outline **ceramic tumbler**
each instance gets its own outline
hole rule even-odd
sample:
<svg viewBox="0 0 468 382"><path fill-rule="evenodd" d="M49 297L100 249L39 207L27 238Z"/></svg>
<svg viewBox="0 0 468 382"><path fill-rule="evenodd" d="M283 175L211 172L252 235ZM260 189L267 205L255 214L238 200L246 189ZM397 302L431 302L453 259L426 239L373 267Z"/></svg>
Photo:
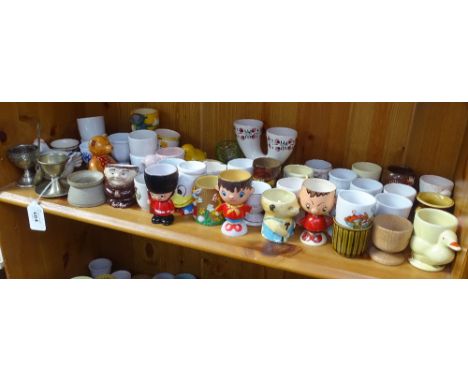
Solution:
<svg viewBox="0 0 468 382"><path fill-rule="evenodd" d="M401 216L407 219L411 211L412 205L410 200L400 195L387 193L384 193L376 195L377 205L376 215L388 214Z"/></svg>
<svg viewBox="0 0 468 382"><path fill-rule="evenodd" d="M155 130L159 125L159 114L158 110L151 108L140 108L133 110L131 115L130 120L132 131L149 129L147 130Z"/></svg>
<svg viewBox="0 0 468 382"><path fill-rule="evenodd" d="M382 167L374 163L370 162L357 162L352 165L352 171L354 171L360 178L364 178L378 180L380 179L382 171Z"/></svg>
<svg viewBox="0 0 468 382"><path fill-rule="evenodd" d="M342 190L338 196L336 206L336 215L335 220L342 226L352 229L363 230L369 228L372 224L376 209L376 197L362 191L352 190Z"/></svg>
<svg viewBox="0 0 468 382"><path fill-rule="evenodd" d="M155 153L157 149L157 135L154 131L148 130L137 130L130 133L128 137L129 146L130 154L141 157L151 155Z"/></svg>
<svg viewBox="0 0 468 382"><path fill-rule="evenodd" d="M77 123L80 136L82 141L89 141L92 137L100 135L105 135L106 131L105 126L104 116L95 116L97 117L78 118Z"/></svg>
<svg viewBox="0 0 468 382"><path fill-rule="evenodd" d="M292 164L284 167L283 172L284 177L293 177L305 179L314 177L313 176L313 169L304 165Z"/></svg>
<svg viewBox="0 0 468 382"><path fill-rule="evenodd" d="M274 186L278 177L279 177L281 170L281 164L278 160L271 158L265 157L256 158L253 162L253 179L259 181L268 183L270 186Z"/></svg>
<svg viewBox="0 0 468 382"><path fill-rule="evenodd" d="M409 167L401 166L391 165L384 170L382 178L382 183L385 185L389 183L402 183L410 186L414 186L416 179L416 175L414 171Z"/></svg>
<svg viewBox="0 0 468 382"><path fill-rule="evenodd" d="M333 226L332 247L340 255L351 258L357 257L362 255L366 252L370 235L370 232L372 225L370 225L365 228L353 229L348 227L344 227L335 220Z"/></svg>
<svg viewBox="0 0 468 382"><path fill-rule="evenodd" d="M130 154L130 163L138 168L139 173L143 173L145 169L145 157L143 156L136 156L132 154Z"/></svg>
<svg viewBox="0 0 468 382"><path fill-rule="evenodd" d="M407 198L413 203L416 197L417 192L415 188L413 187L405 184L399 183L389 183L384 186L384 190L383 191L384 193L388 193L395 194L403 196Z"/></svg>
<svg viewBox="0 0 468 382"><path fill-rule="evenodd" d="M92 277L95 278L102 275L111 273L112 263L113 262L109 259L105 258L98 258L91 261L88 266L89 269Z"/></svg>
<svg viewBox="0 0 468 382"><path fill-rule="evenodd" d="M112 134L108 137L111 144L113 148L112 153L113 158L120 163L129 163L130 159L130 152L128 140L128 133L115 133L117 134Z"/></svg>
<svg viewBox="0 0 468 382"><path fill-rule="evenodd" d="M452 193L454 187L454 183L450 180L436 175L422 175L419 180L419 192L433 192L438 193L442 195L450 197Z"/></svg>
<svg viewBox="0 0 468 382"><path fill-rule="evenodd" d="M149 211L149 203L148 190L145 182L144 175L145 174L141 173L140 174L136 176L134 180L135 190L135 194L136 200L141 209L146 210L144 211Z"/></svg>
<svg viewBox="0 0 468 382"><path fill-rule="evenodd" d="M159 148L174 147L178 147L180 143L180 139L181 135L176 131L169 129L156 129L155 131L157 134L158 140L158 144Z"/></svg>
<svg viewBox="0 0 468 382"><path fill-rule="evenodd" d="M219 161L215 160L205 160L206 167L206 171L207 175L219 175L219 174L227 169L227 165Z"/></svg>
<svg viewBox="0 0 468 382"><path fill-rule="evenodd" d="M276 188L281 189L292 192L298 197L303 184L305 180L305 179L302 178L289 177L285 178L282 178L277 181Z"/></svg>
<svg viewBox="0 0 468 382"><path fill-rule="evenodd" d="M261 226L263 219L263 209L261 203L261 198L263 193L268 190L271 189L271 185L265 182L259 181L252 181L252 186L254 189L254 191L246 203L251 207L251 211L245 216L245 221L248 226Z"/></svg>
<svg viewBox="0 0 468 382"><path fill-rule="evenodd" d="M313 169L313 177L318 178L324 179L328 180L328 175L329 173L332 169L332 165L331 163L324 160L318 159L313 159L305 162L305 165Z"/></svg>
<svg viewBox="0 0 468 382"><path fill-rule="evenodd" d="M370 194L374 196L382 192L383 190L383 185L379 181L369 178L356 178L351 182L350 189L353 190L357 190L365 192Z"/></svg>
<svg viewBox="0 0 468 382"><path fill-rule="evenodd" d="M336 185L337 191L345 190L349 190L352 181L357 178L357 174L351 170L343 168L335 168L329 172L328 176L330 181Z"/></svg>
<svg viewBox="0 0 468 382"><path fill-rule="evenodd" d="M222 224L224 221L223 215L216 210L221 203L221 199L217 190L218 176L212 175L205 175L197 178L194 183L192 192L193 194L193 202L194 206L193 213L193 217L197 223L207 226L214 226Z"/></svg>

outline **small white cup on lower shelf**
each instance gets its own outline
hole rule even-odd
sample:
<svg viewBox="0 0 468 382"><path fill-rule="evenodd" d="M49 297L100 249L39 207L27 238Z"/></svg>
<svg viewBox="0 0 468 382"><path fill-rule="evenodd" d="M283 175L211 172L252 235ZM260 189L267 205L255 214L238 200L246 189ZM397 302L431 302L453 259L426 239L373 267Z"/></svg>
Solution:
<svg viewBox="0 0 468 382"><path fill-rule="evenodd" d="M95 278L101 275L106 274L111 274L112 262L110 259L104 258L98 258L91 261L88 266L89 269L92 277Z"/></svg>
<svg viewBox="0 0 468 382"><path fill-rule="evenodd" d="M113 272L112 275L116 279L131 279L131 274L129 271L125 270L120 270Z"/></svg>

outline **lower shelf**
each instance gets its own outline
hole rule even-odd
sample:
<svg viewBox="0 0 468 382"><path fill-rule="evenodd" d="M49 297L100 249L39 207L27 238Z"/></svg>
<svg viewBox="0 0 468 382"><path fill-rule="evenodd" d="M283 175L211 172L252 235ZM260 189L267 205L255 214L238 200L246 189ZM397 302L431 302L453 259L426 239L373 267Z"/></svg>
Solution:
<svg viewBox="0 0 468 382"><path fill-rule="evenodd" d="M205 227L194 222L191 217L176 217L175 223L168 227L153 225L149 214L136 206L128 209L116 209L107 205L91 208L76 208L68 205L65 197L51 200L40 200L45 213L114 230L190 248L268 267L316 278L451 278L450 269L436 273L423 272L406 263L394 267L384 266L374 262L368 258L348 259L337 254L329 244L321 247L308 247L299 242L298 234L286 244L281 245L268 242L260 235L260 228L249 227L248 235L237 238L230 238L221 234L220 227ZM0 193L0 202L22 207L26 207L36 196L33 190L13 187L4 188Z"/></svg>

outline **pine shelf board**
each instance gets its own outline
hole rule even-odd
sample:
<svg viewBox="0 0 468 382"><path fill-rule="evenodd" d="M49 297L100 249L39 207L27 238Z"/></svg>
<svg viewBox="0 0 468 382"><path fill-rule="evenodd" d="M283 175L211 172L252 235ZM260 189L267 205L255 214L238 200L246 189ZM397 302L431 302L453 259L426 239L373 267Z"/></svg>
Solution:
<svg viewBox="0 0 468 382"><path fill-rule="evenodd" d="M435 273L423 272L413 267L408 263L393 267L380 265L367 258L348 259L337 254L330 244L320 247L308 247L299 242L297 231L294 238L286 244L278 245L266 241L260 234L260 228L249 227L249 234L239 238L229 238L221 234L220 227L205 227L194 222L191 217L176 217L175 223L168 227L153 225L149 214L136 206L126 209L116 209L107 205L91 208L77 208L70 206L65 197L55 199L42 199L41 204L46 213L81 222L190 248L264 266L315 278L451 278L450 269ZM25 208L36 195L32 189L22 189L11 185L0 190L0 202Z"/></svg>

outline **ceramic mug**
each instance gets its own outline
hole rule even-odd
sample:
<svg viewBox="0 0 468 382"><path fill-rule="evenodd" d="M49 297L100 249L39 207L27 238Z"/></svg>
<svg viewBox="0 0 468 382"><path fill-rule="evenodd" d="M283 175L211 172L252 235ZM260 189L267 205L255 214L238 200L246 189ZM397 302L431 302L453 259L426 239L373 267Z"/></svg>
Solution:
<svg viewBox="0 0 468 382"><path fill-rule="evenodd" d="M400 195L388 193L384 193L376 195L377 205L376 215L388 214L401 216L407 219L411 211L412 206L412 202L407 198Z"/></svg>
<svg viewBox="0 0 468 382"><path fill-rule="evenodd" d="M420 192L417 196L418 205L417 205L416 209L425 208L432 208L449 211L450 213L455 203L453 199L447 196L434 192Z"/></svg>
<svg viewBox="0 0 468 382"><path fill-rule="evenodd" d="M224 218L221 213L217 212L216 209L221 203L221 199L217 190L218 176L214 175L203 175L196 179L192 189L194 207L193 212L193 217L197 223L207 226L214 226L222 224L224 222Z"/></svg>
<svg viewBox="0 0 468 382"><path fill-rule="evenodd" d="M157 135L154 131L148 130L137 130L132 132L128 136L128 140L129 144L130 154L141 157L154 154L157 150Z"/></svg>
<svg viewBox="0 0 468 382"><path fill-rule="evenodd" d="M372 225L372 224L376 209L376 198L373 196L365 192L356 190L343 190L338 195L336 206L336 222L342 226L352 229L366 229Z"/></svg>
<svg viewBox="0 0 468 382"><path fill-rule="evenodd" d="M401 183L389 183L384 186L384 188L383 192L386 193L397 194L403 196L407 198L413 203L416 197L417 192L414 188L414 187Z"/></svg>
<svg viewBox="0 0 468 382"><path fill-rule="evenodd" d="M356 178L351 182L350 189L353 190L357 190L361 191L366 192L374 196L382 192L383 188L383 184L378 181L371 178Z"/></svg>
<svg viewBox="0 0 468 382"><path fill-rule="evenodd" d="M113 262L109 259L105 258L98 258L91 261L88 266L89 269L92 277L95 278L102 275L111 273L112 263Z"/></svg>
<svg viewBox="0 0 468 382"><path fill-rule="evenodd" d="M152 130L156 129L159 125L159 114L158 110L151 108L140 108L132 111L130 118L131 125L132 131L141 130L146 130L144 129Z"/></svg>
<svg viewBox="0 0 468 382"><path fill-rule="evenodd" d="M275 183L280 174L281 170L281 163L277 160L273 158L265 157L256 158L253 162L253 179L256 180L268 183L270 186L274 186Z"/></svg>
<svg viewBox="0 0 468 382"><path fill-rule="evenodd" d="M248 200L246 204L251 206L251 211L246 215L244 219L246 224L250 226L261 226L263 219L263 209L261 203L262 194L267 190L271 189L271 185L267 183L262 181L257 181L252 181L252 186L254 189L254 191Z"/></svg>
<svg viewBox="0 0 468 382"><path fill-rule="evenodd" d="M134 179L135 190L135 194L137 202L140 207L141 208L146 211L149 211L149 205L148 190L145 182L144 175L145 174L141 173Z"/></svg>
<svg viewBox="0 0 468 382"><path fill-rule="evenodd" d="M353 171L361 178L366 178L370 179L379 180L382 172L382 167L374 163L370 162L357 162L352 165L352 171Z"/></svg>
<svg viewBox="0 0 468 382"><path fill-rule="evenodd" d="M333 227L332 244L333 249L339 254L345 257L354 258L362 255L366 252L370 235L371 225L370 225L365 228L357 229L353 229L340 225L335 218Z"/></svg>
<svg viewBox="0 0 468 382"><path fill-rule="evenodd" d="M227 169L230 170L243 170L248 171L252 176L253 172L253 159L245 158L238 158L230 160L227 164Z"/></svg>
<svg viewBox="0 0 468 382"><path fill-rule="evenodd" d="M99 135L103 135L106 133L105 128L105 122L103 116L95 116L97 117L79 118L77 119L77 123L80 136L82 141L89 141L93 137Z"/></svg>
<svg viewBox="0 0 468 382"><path fill-rule="evenodd" d="M450 197L452 193L454 187L454 183L450 180L436 175L422 175L419 180L419 192L434 192L442 194L442 195Z"/></svg>
<svg viewBox="0 0 468 382"><path fill-rule="evenodd" d="M128 133L115 133L117 134L112 134L108 136L109 140L113 147L112 156L117 162L122 163L129 163L130 157L129 158L130 153L128 139Z"/></svg>
<svg viewBox="0 0 468 382"><path fill-rule="evenodd" d="M305 179L314 177L313 176L313 169L308 166L304 165L295 164L291 164L284 167L283 172L284 177L293 177Z"/></svg>
<svg viewBox="0 0 468 382"><path fill-rule="evenodd" d="M298 197L303 184L305 180L305 179L293 177L289 177L285 178L282 178L277 181L276 188L281 189L292 192Z"/></svg>
<svg viewBox="0 0 468 382"><path fill-rule="evenodd" d="M329 180L336 185L337 191L344 190L349 190L352 181L357 178L357 174L351 170L343 168L335 168L329 172Z"/></svg>
<svg viewBox="0 0 468 382"><path fill-rule="evenodd" d="M227 165L219 161L215 160L205 160L206 168L206 174L209 175L219 175L219 174L227 169Z"/></svg>
<svg viewBox="0 0 468 382"><path fill-rule="evenodd" d="M328 180L328 175L329 173L332 169L332 165L331 163L324 160L318 159L313 159L305 162L305 165L313 169L313 177Z"/></svg>
<svg viewBox="0 0 468 382"><path fill-rule="evenodd" d="M180 142L180 139L181 135L176 131L169 129L156 129L155 131L157 134L159 146L160 148L171 147L178 147Z"/></svg>

